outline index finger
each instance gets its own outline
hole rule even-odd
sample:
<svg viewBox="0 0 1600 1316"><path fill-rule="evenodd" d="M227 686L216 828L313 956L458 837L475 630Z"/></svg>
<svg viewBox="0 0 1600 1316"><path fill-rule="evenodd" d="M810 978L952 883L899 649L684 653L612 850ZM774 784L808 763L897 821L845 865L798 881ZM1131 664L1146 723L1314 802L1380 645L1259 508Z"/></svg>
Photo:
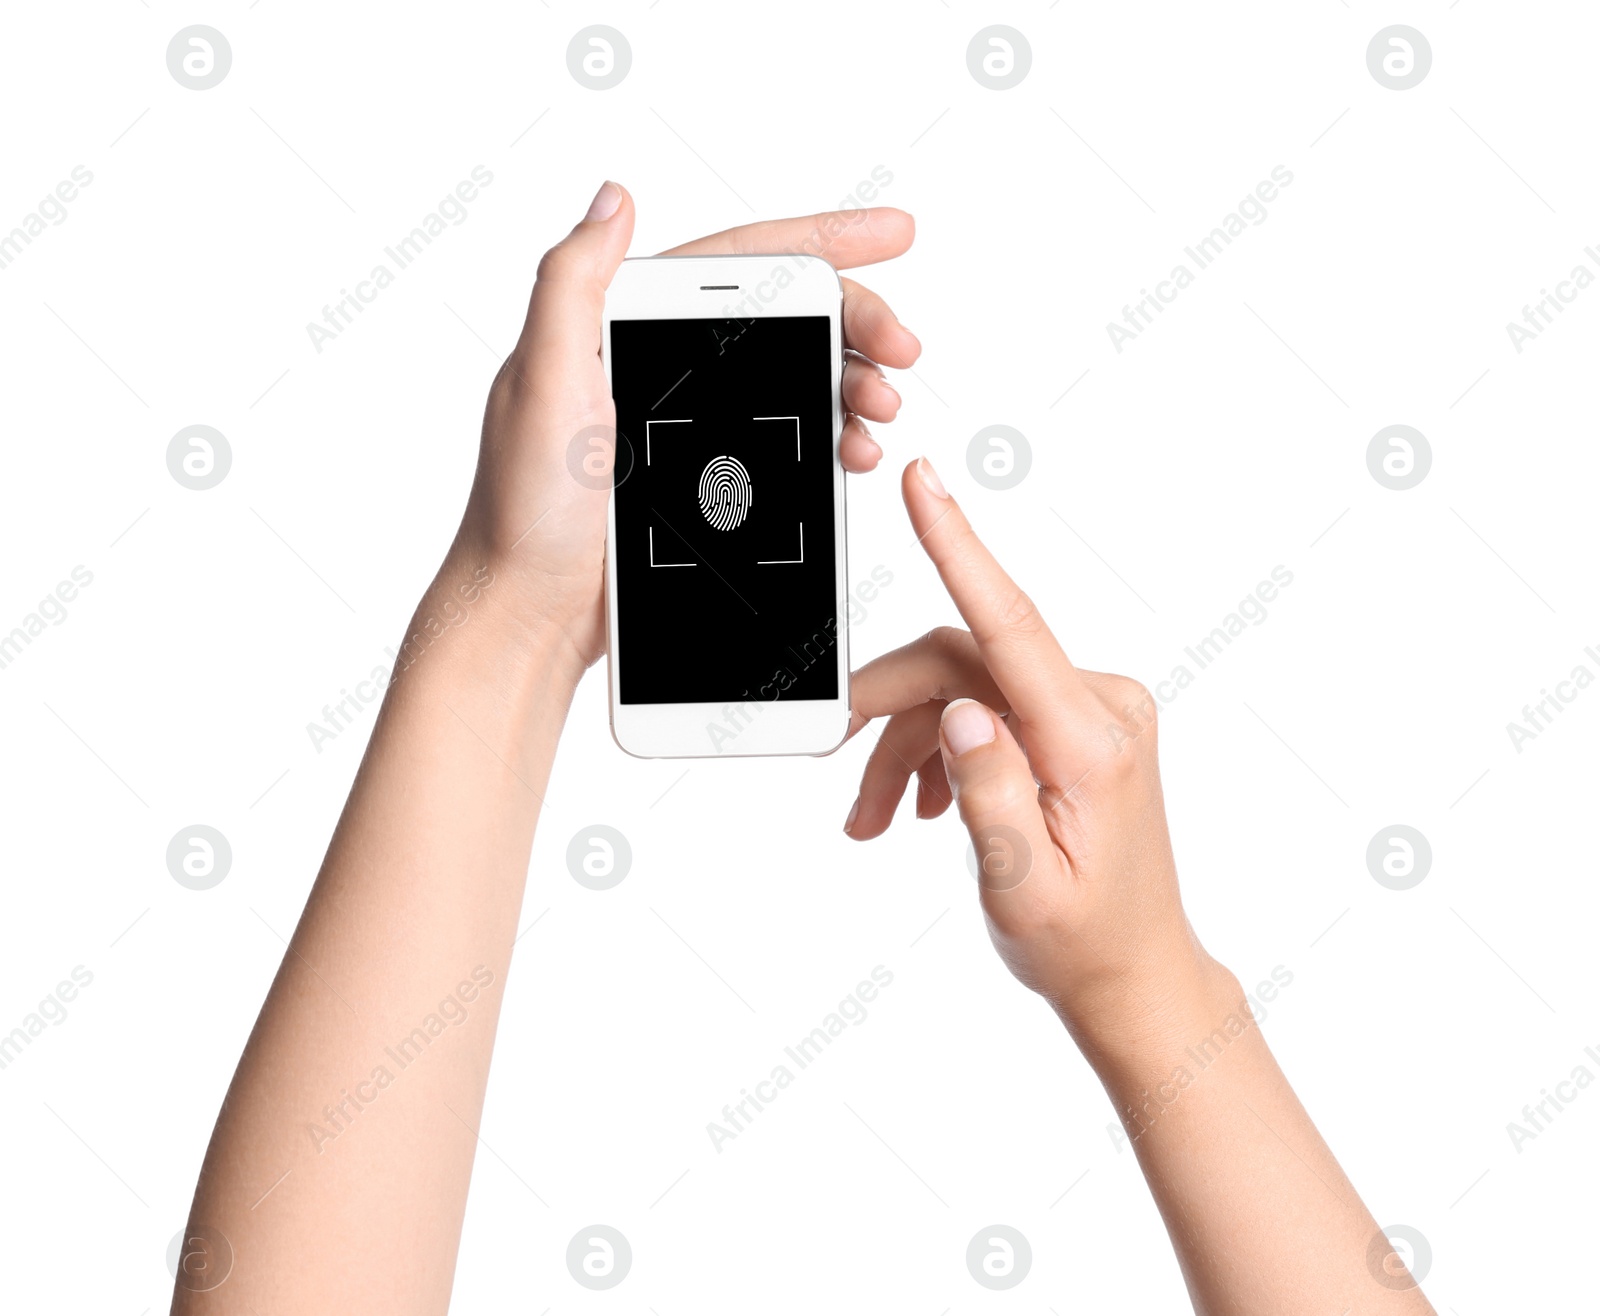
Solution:
<svg viewBox="0 0 1600 1316"><path fill-rule="evenodd" d="M877 657L852 673L850 687L851 720L847 739L876 718L901 713L930 702L946 703L961 697L975 698L1005 714L1010 708L983 661L976 642L968 632L952 627L937 627L911 643Z"/></svg>
<svg viewBox="0 0 1600 1316"><path fill-rule="evenodd" d="M836 271L884 261L904 253L914 240L915 223L907 212L887 207L826 212L810 216L760 222L724 231L662 252L666 256L764 255L777 257L796 254L824 258ZM879 295L846 277L842 279L844 344L878 364L902 369L914 365L922 348L915 335L903 325Z"/></svg>
<svg viewBox="0 0 1600 1316"><path fill-rule="evenodd" d="M902 479L903 497L919 539L970 630L986 666L1025 726L1067 723L1068 728L1086 728L1103 719L1103 711L1031 600L1006 572L974 532L964 514L924 458L907 466Z"/></svg>
<svg viewBox="0 0 1600 1316"><path fill-rule="evenodd" d="M758 254L802 254L823 257L836 269L854 268L887 260L904 253L914 240L915 222L908 213L890 206L816 213L810 216L756 222L703 237L659 253L664 256L746 255Z"/></svg>

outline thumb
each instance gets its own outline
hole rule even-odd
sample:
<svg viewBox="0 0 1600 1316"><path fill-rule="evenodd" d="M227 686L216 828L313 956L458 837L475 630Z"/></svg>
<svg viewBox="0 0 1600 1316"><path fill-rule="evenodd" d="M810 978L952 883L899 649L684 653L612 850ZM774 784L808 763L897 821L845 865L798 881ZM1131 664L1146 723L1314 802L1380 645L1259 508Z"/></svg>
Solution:
<svg viewBox="0 0 1600 1316"><path fill-rule="evenodd" d="M1004 930L1010 913L1018 924L1045 898L1050 884L1039 880L1060 861L1038 804L1038 790L1028 761L1005 723L989 707L967 698L949 702L941 718L940 743L947 776L977 856L978 878L989 914Z"/></svg>
<svg viewBox="0 0 1600 1316"><path fill-rule="evenodd" d="M596 386L605 394L604 381L598 366L605 291L627 251L634 225L634 205L623 187L608 180L599 188L585 216L561 243L550 249L540 261L527 317L515 354L537 398L558 411L581 410L598 402L586 393ZM571 396L574 384L584 391L585 397Z"/></svg>

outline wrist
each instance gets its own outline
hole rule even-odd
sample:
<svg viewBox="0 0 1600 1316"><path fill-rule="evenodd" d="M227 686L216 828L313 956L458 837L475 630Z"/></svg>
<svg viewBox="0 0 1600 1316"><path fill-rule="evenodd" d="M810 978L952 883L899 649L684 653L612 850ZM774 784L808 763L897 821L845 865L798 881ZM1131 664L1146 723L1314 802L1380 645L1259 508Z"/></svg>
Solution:
<svg viewBox="0 0 1600 1316"><path fill-rule="evenodd" d="M1233 974L1196 944L1163 959L1160 970L1120 977L1089 997L1055 1009L1090 1064L1108 1085L1118 1078L1166 1070L1193 1046L1220 1027L1248 1029L1254 1025L1242 988Z"/></svg>
<svg viewBox="0 0 1600 1316"><path fill-rule="evenodd" d="M393 678L398 681L428 669L450 669L454 673L492 682L518 704L528 704L516 696L538 693L566 705L588 664L560 622L528 595L504 562L457 540L419 602L396 655Z"/></svg>

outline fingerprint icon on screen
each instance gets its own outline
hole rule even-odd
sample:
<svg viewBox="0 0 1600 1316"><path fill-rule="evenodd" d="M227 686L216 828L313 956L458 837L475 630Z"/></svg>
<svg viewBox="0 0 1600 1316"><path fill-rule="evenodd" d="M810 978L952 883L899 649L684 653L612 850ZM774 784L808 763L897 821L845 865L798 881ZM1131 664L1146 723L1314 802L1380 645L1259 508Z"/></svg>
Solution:
<svg viewBox="0 0 1600 1316"><path fill-rule="evenodd" d="M753 490L747 469L736 459L726 455L713 458L702 471L697 489L700 508L707 522L715 529L728 531L738 527L746 517L753 502Z"/></svg>

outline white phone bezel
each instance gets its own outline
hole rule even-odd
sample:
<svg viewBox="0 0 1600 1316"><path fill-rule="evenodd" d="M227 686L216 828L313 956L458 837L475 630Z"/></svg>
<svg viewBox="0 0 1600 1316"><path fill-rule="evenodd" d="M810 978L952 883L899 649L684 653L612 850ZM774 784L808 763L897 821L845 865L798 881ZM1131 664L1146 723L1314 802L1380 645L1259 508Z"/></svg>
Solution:
<svg viewBox="0 0 1600 1316"><path fill-rule="evenodd" d="M844 741L850 718L849 683L845 482L838 451L844 418L842 399L842 286L832 266L817 256L778 253L755 256L635 258L624 261L607 291L602 330L602 353L608 385L611 379L610 327L613 319L756 319L777 316L827 316L830 322L835 550L835 652L839 697L833 700L753 701L746 703L623 704L620 699L621 664L629 657L618 652L615 495L609 499L606 561L609 707L612 736L623 751L641 758L681 757L708 758L829 754Z"/></svg>

